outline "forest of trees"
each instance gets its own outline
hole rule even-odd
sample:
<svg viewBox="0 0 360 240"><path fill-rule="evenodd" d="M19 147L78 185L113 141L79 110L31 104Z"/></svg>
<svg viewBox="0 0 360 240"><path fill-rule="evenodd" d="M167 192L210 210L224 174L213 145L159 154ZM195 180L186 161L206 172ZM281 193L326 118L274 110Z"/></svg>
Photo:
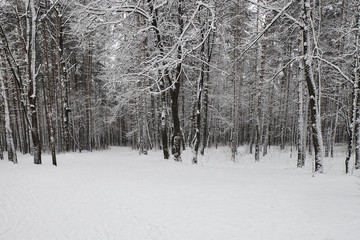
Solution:
<svg viewBox="0 0 360 240"><path fill-rule="evenodd" d="M247 145L255 161L260 161L271 146L278 146L282 149L288 148L297 153L297 167L304 167L306 155L311 155L314 163L313 170L321 173L323 169L322 158L334 156L334 145L347 145L347 154L344 160L346 174L360 167L360 98L359 94L360 60L360 1L354 0L105 0L0 0L0 159L6 150L9 161L17 163L17 152L34 155L34 164L41 164L41 155L45 152L51 153L53 164L57 165L55 153L106 148L111 145L131 146L143 154L152 149L161 149L165 159L181 160L181 153L186 147L193 150L192 162L196 165L198 154L206 154L207 147L230 146L232 154L230 161L238 161L237 150L239 145Z"/></svg>

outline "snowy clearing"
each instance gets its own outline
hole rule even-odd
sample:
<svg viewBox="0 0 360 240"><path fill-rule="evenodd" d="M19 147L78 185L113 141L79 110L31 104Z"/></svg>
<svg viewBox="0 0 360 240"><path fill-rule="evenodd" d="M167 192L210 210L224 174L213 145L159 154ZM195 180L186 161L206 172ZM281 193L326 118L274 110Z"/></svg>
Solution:
<svg viewBox="0 0 360 240"><path fill-rule="evenodd" d="M109 150L90 153L75 153L58 155L58 167L51 166L50 156L44 156L43 165L33 165L31 156L19 156L19 165L14 165L7 161L0 161L0 240L25 239L140 239L187 240L212 239L216 240L263 239L289 240L293 239L354 240L360 236L360 184L359 171L353 176L344 176L343 171L343 152L333 159L325 159L325 174L312 177L309 163L305 169L296 169L296 157L290 158L288 154L273 150L258 163L253 163L253 158L243 148L236 164L230 162L230 150L225 148L207 150L205 157L200 158L199 165L190 165L191 154L188 150L183 154L184 163L163 160L160 152L149 152L149 156L139 156L137 152L127 148L114 147Z"/></svg>

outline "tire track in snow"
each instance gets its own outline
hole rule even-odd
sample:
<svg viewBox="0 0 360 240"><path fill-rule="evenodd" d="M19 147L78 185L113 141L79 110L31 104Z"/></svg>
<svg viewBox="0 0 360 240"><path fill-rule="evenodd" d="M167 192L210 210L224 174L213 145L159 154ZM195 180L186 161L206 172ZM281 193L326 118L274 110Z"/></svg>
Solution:
<svg viewBox="0 0 360 240"><path fill-rule="evenodd" d="M6 234L11 231L14 226L16 227L18 224L17 220L16 215L10 204L4 200L8 200L8 195L4 195L4 193L1 194L6 197L2 200L0 200L0 239L5 239Z"/></svg>
<svg viewBox="0 0 360 240"><path fill-rule="evenodd" d="M4 205L3 212L6 217L2 220L6 222L0 233L0 237L6 239L37 239L39 236L32 236L28 234L31 232L35 232L30 228L35 228L40 225L40 217L37 209L28 202L25 197L19 198L14 194L6 192L2 201L2 205ZM15 192L19 191L26 191L25 187L21 187L21 189L11 189ZM17 205L17 208L12 207Z"/></svg>

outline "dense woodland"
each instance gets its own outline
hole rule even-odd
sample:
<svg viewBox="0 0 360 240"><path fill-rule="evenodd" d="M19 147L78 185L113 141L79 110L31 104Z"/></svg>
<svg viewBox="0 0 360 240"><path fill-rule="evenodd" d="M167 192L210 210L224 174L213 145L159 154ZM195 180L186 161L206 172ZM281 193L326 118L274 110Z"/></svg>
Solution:
<svg viewBox="0 0 360 240"><path fill-rule="evenodd" d="M315 172L322 172L322 158L333 156L336 143L348 146L347 155L344 161L346 173L360 167L360 98L359 94L360 56L360 1L354 0L178 0L0 0L0 158L5 150L9 160L17 164L17 152L33 154L35 164L41 164L41 153L50 152L56 166L56 153L63 152L101 149L113 145L130 146L146 155L148 150L161 149L165 159L181 160L181 153L186 147L193 150L193 163L197 163L197 154L206 154L207 147L230 146L232 154L230 161L238 161L237 148L241 145L248 145L250 153L254 154L254 161L260 161L271 146L289 147L298 158L297 165L303 167L307 156L313 158Z"/></svg>

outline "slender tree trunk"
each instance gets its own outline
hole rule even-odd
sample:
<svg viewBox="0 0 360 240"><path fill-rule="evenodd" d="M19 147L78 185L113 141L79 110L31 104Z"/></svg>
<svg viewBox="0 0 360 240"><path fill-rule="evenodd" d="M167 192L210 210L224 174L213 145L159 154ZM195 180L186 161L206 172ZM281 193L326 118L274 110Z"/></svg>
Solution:
<svg viewBox="0 0 360 240"><path fill-rule="evenodd" d="M305 132L306 126L304 119L304 105L303 107L304 101L303 91L304 87L304 68L303 61L300 61L300 71L298 85L298 148L297 167L299 168L304 167L305 163L306 155L306 136Z"/></svg>
<svg viewBox="0 0 360 240"><path fill-rule="evenodd" d="M41 149L39 133L38 125L37 110L37 100L36 102L37 94L37 84L36 61L36 22L37 14L35 10L35 5L34 0L29 0L30 8L30 16L28 13L27 17L28 25L28 29L30 36L28 44L28 76L29 84L28 95L30 107L31 125L31 132L33 145L34 163L37 164L42 164L41 157Z"/></svg>
<svg viewBox="0 0 360 240"><path fill-rule="evenodd" d="M268 152L269 144L269 140L271 119L268 117L273 115L272 105L274 96L274 93L271 89L271 94L270 99L265 117L266 124L265 125L265 129L263 150L263 156L266 156Z"/></svg>
<svg viewBox="0 0 360 240"><path fill-rule="evenodd" d="M0 134L0 160L3 160L4 159L3 152L4 151L3 147L2 138L2 134ZM2 130L2 126L1 117L0 120L0 130Z"/></svg>
<svg viewBox="0 0 360 240"><path fill-rule="evenodd" d="M57 71L58 77L59 89L61 90L59 94L60 98L60 104L62 108L61 112L63 124L63 128L62 130L64 138L63 142L64 142L65 151L68 152L70 151L70 135L69 118L69 114L70 110L68 102L68 82L65 64L64 58L63 37L63 31L62 20L59 12L57 8L55 8L56 35L57 51L56 50L57 57L58 73Z"/></svg>
<svg viewBox="0 0 360 240"><path fill-rule="evenodd" d="M201 118L201 100L203 92L203 88L205 75L205 61L204 57L205 47L203 43L200 53L202 61L202 65L199 76L197 87L196 108L196 123L194 141L194 145L192 163L197 165L198 148L199 150L200 140ZM204 38L204 34L202 32L202 36L201 40L205 39Z"/></svg>
<svg viewBox="0 0 360 240"><path fill-rule="evenodd" d="M189 147L193 147L194 142L193 142L195 138L194 137L195 133L194 131L196 123L196 96L194 97L192 104L192 110L190 124L189 136L188 137ZM197 93L193 94L192 95L197 95L195 94Z"/></svg>
<svg viewBox="0 0 360 240"><path fill-rule="evenodd" d="M164 158L165 159L169 159L168 141L167 136L167 118L166 99L164 89L164 83L163 78L160 82L160 90L162 91L161 96L162 107L161 116L161 131L162 147Z"/></svg>
<svg viewBox="0 0 360 240"><path fill-rule="evenodd" d="M355 130L357 110L357 106L356 106L358 95L359 88L358 83L359 85L358 81L354 81L353 87L352 98L352 104L350 118L350 130L349 134L348 143L347 153L345 161L345 172L347 175L350 171L350 167L349 165L352 153L355 146L355 134L356 134Z"/></svg>
<svg viewBox="0 0 360 240"><path fill-rule="evenodd" d="M359 86L359 82L358 80L357 99L356 108L355 125L354 133L355 135L354 143L355 145L355 154L354 165L355 169L358 169L359 167L360 149L360 125L359 127L360 121L360 111L359 109L360 105Z"/></svg>
<svg viewBox="0 0 360 240"><path fill-rule="evenodd" d="M260 129L261 121L262 96L262 86L264 81L265 73L266 50L266 42L264 39L262 43L258 43L258 47L256 65L260 63L260 71L257 71L258 77L256 107L256 114L255 135L255 161L259 161L260 159L260 151L261 137L261 133ZM257 19L257 29L261 30L263 28L261 23L260 22L260 18L263 16L260 16L260 11L258 6ZM258 69L258 66L255 67ZM265 15L265 19L267 18Z"/></svg>
<svg viewBox="0 0 360 240"><path fill-rule="evenodd" d="M305 80L307 85L309 96L309 100L310 116L312 131L312 139L314 150L315 163L315 167L314 171L321 173L323 172L323 160L322 151L323 143L321 129L320 108L318 100L318 93L315 81L314 80L312 66L312 60L311 58L312 54L312 50L310 34L311 27L310 16L311 15L310 11L310 0L303 0L304 21L306 28L303 29L303 39L302 50L304 55L303 59Z"/></svg>
<svg viewBox="0 0 360 240"><path fill-rule="evenodd" d="M356 109L357 109L355 119L355 131L355 157L354 168L356 169L360 169L360 109L359 111L360 103L359 83L360 81L360 31L359 29L360 25L360 5L358 5L357 8L357 12L355 20L356 24L355 29L357 29L356 32L355 44L356 48L355 57L354 80L355 84L356 82L357 87L356 91L357 95Z"/></svg>
<svg viewBox="0 0 360 240"><path fill-rule="evenodd" d="M3 51L1 51L0 54L0 60L1 66L4 70L0 70L0 79L1 95L3 99L4 106L5 112L5 120L6 138L7 144L8 160L16 164L17 162L17 156L15 146L14 144L13 133L11 126L11 119L9 106L8 101L9 92L8 91L8 80L6 71L5 58L3 58Z"/></svg>
<svg viewBox="0 0 360 240"><path fill-rule="evenodd" d="M203 134L201 152L200 150L201 155L204 155L205 149L207 147L208 137L209 139L208 121L208 86L207 82L209 81L209 76L207 76L204 84L203 97L203 109L204 107L203 114L203 125L202 130L203 128Z"/></svg>
<svg viewBox="0 0 360 240"><path fill-rule="evenodd" d="M86 87L87 101L87 139L88 147L89 151L92 151L93 143L92 121L92 52L91 48L92 46L90 42L89 45L87 63L87 83Z"/></svg>
<svg viewBox="0 0 360 240"><path fill-rule="evenodd" d="M336 111L335 120L331 133L331 138L330 155L332 159L334 156L334 149L335 141L337 133L337 129L339 116L339 104L340 103L336 102L336 106L335 111Z"/></svg>
<svg viewBox="0 0 360 240"><path fill-rule="evenodd" d="M208 121L208 100L209 102L208 93L208 86L210 79L210 70L209 66L211 58L212 49L212 45L214 40L214 37L209 37L207 43L207 63L205 67L205 77L204 81L203 100L203 109L204 107L203 114L203 137L202 142L201 155L204 155L205 148L207 145L208 140L209 136Z"/></svg>
<svg viewBox="0 0 360 240"><path fill-rule="evenodd" d="M187 141L186 134L185 121L186 117L185 104L185 91L183 87L182 89L182 101L181 99L182 103L182 141L183 151L187 150L186 149L186 139ZM182 82L183 84L185 83L183 82Z"/></svg>
<svg viewBox="0 0 360 240"><path fill-rule="evenodd" d="M359 83L360 79L359 74L359 70L360 64L358 55L359 51L360 35L358 29L355 33L355 43L356 49L354 59L353 83L352 102L350 118L350 131L349 138L347 155L345 161L345 172L346 174L350 173L350 161L353 150L355 149L355 159L354 163L355 167L358 167L359 163L356 159L356 155L357 155L356 151L359 151L359 140L358 133L359 129L358 125L359 119L359 98ZM360 21L358 13L356 19L356 28L360 27L359 21Z"/></svg>
<svg viewBox="0 0 360 240"><path fill-rule="evenodd" d="M236 161L238 138L238 105L238 93L237 89L238 69L238 61L237 50L239 43L239 14L240 2L238 1L234 4L236 4L235 11L235 29L233 33L234 41L234 47L233 54L234 62L233 71L232 82L233 92L232 115L232 119L231 140L231 159L234 163Z"/></svg>
<svg viewBox="0 0 360 240"><path fill-rule="evenodd" d="M197 164L197 159L198 151L200 143L200 137L201 117L200 113L201 109L201 98L203 89L203 85L204 77L203 70L201 70L200 76L198 81L198 85L196 105L196 124L194 140L194 145L192 162L193 164Z"/></svg>
<svg viewBox="0 0 360 240"><path fill-rule="evenodd" d="M53 117L52 101L50 91L51 93L51 87L50 80L51 82L49 66L48 53L47 41L45 20L42 21L43 39L44 50L45 62L46 84L46 92L45 89L45 85L43 82L43 90L44 98L46 106L45 107L47 124L48 126L48 130L49 140L52 158L52 161L53 165L57 166L56 154L56 150L53 121Z"/></svg>

